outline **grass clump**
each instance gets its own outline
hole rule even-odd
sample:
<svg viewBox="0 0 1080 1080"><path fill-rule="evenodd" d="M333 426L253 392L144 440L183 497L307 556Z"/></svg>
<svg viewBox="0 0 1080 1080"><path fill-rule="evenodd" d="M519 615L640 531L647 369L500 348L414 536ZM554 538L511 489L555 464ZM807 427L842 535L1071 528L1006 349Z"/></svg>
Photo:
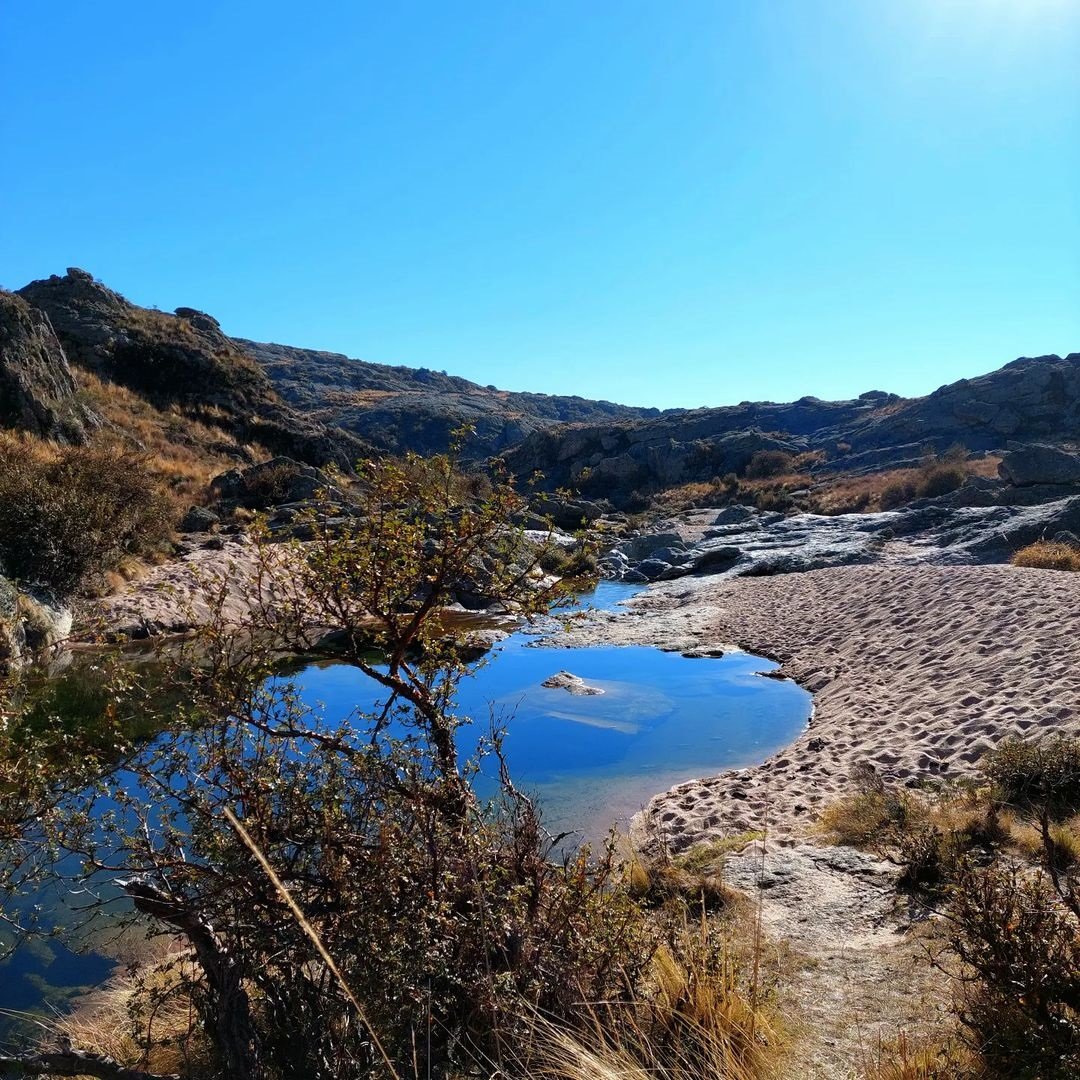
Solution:
<svg viewBox="0 0 1080 1080"><path fill-rule="evenodd" d="M776 1060L781 1043L771 993L756 985L704 918L696 928L681 922L653 957L648 992L631 1001L603 1003L585 1010L585 1023L573 1029L540 1022L531 1043L524 1075L545 1080L697 1080L704 1077L731 1080L759 1080L776 1075Z"/></svg>
<svg viewBox="0 0 1080 1080"><path fill-rule="evenodd" d="M1080 571L1080 550L1068 543L1048 541L1038 541L1023 548L1014 553L1010 560L1013 566L1063 571Z"/></svg>

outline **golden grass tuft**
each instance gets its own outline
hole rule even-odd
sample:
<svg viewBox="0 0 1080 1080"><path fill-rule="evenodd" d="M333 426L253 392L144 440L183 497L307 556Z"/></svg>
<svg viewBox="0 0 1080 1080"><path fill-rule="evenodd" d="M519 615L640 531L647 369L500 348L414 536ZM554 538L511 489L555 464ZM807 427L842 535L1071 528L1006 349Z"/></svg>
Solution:
<svg viewBox="0 0 1080 1080"><path fill-rule="evenodd" d="M50 1020L45 1041L57 1041L109 1056L128 1068L163 1074L193 1075L209 1062L207 1048L191 999L191 966L183 953L162 953L114 974L104 986L78 999L71 1010Z"/></svg>
<svg viewBox="0 0 1080 1080"><path fill-rule="evenodd" d="M528 1043L526 1074L547 1080L757 1080L780 1077L782 1042L770 1001L747 986L730 951L718 946L704 917L697 928L684 924L670 946L660 947L653 959L651 997L623 1004L606 1004L586 1008L583 1027L573 1031L538 1019Z"/></svg>
<svg viewBox="0 0 1080 1080"><path fill-rule="evenodd" d="M985 1074L980 1064L966 1049L951 1038L937 1039L914 1039L902 1032L898 1038L879 1044L873 1059L864 1065L860 1073L862 1080L980 1080Z"/></svg>
<svg viewBox="0 0 1080 1080"><path fill-rule="evenodd" d="M1067 543L1047 541L1039 541L1017 551L1010 560L1013 566L1064 571L1080 571L1080 550Z"/></svg>

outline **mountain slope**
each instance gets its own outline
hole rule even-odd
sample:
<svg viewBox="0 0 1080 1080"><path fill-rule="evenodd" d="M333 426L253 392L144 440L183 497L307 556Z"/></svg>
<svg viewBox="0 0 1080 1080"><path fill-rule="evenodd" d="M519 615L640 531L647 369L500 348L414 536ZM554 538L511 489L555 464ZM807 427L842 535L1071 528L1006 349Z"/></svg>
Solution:
<svg viewBox="0 0 1080 1080"><path fill-rule="evenodd" d="M507 449L533 434L557 423L599 423L661 415L657 409L631 407L577 397L503 391L442 372L365 362L334 353L235 338L237 345L257 360L284 399L314 418L352 432L388 453L411 449L425 454L446 449L452 431L466 422L475 426L476 434L466 447L468 455L479 458Z"/></svg>
<svg viewBox="0 0 1080 1080"><path fill-rule="evenodd" d="M159 412L173 412L210 430L219 430L233 446L251 444L316 464L335 462L346 467L368 448L359 439L313 421L284 402L258 364L221 331L216 319L190 308L179 308L174 315L139 307L77 268L69 268L66 274L32 282L17 292L24 302L46 315L72 366L83 370L99 383L119 386Z"/></svg>

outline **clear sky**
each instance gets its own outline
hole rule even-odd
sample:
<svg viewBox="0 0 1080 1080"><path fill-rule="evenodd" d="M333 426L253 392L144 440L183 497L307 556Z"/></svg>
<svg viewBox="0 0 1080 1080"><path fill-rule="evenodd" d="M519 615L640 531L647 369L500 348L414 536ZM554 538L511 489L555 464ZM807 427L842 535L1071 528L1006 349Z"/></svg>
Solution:
<svg viewBox="0 0 1080 1080"><path fill-rule="evenodd" d="M995 368L1019 355L1080 351L1080 0L344 0L0 1L0 192L0 284L11 288L76 264L143 304L205 308L235 334L459 373L484 383L658 405L722 404L750 398L841 397L876 388L912 394Z"/></svg>

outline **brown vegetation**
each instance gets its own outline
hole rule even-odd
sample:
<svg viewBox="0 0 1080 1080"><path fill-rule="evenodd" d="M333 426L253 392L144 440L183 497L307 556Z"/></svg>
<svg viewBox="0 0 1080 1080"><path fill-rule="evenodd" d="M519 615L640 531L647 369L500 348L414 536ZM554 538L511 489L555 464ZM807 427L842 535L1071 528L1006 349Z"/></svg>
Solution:
<svg viewBox="0 0 1080 1080"><path fill-rule="evenodd" d="M52 447L33 440L0 435L0 560L7 574L24 583L43 585L63 596L95 582L131 553L150 552L170 535L173 519L173 507L152 475L146 457L105 438L87 447Z"/></svg>
<svg viewBox="0 0 1080 1080"><path fill-rule="evenodd" d="M187 504L203 500L209 479L239 464L257 463L271 456L264 447L254 444L241 444L222 425L222 417L209 405L196 410L182 409L177 405L159 409L142 396L118 383L103 378L86 368L72 366L75 376L87 404L104 417L115 431L130 439L134 446L145 453L147 468L174 492L178 501Z"/></svg>
<svg viewBox="0 0 1080 1080"><path fill-rule="evenodd" d="M872 847L902 862L901 884L939 905L944 918L937 928L938 961L955 979L955 1037L964 1043L968 1057L964 1064L942 1059L935 1071L881 1072L872 1075L1018 1078L1049 1080L1074 1078L1080 1070L1080 812L1080 739L1057 736L1035 741L1009 740L987 755L983 768L986 785L943 789L934 795L897 792L870 774L863 775L862 790L827 809L822 826L837 841Z"/></svg>
<svg viewBox="0 0 1080 1080"><path fill-rule="evenodd" d="M1072 545L1065 542L1039 541L1017 551L1010 560L1013 566L1063 571L1080 571L1080 550Z"/></svg>

